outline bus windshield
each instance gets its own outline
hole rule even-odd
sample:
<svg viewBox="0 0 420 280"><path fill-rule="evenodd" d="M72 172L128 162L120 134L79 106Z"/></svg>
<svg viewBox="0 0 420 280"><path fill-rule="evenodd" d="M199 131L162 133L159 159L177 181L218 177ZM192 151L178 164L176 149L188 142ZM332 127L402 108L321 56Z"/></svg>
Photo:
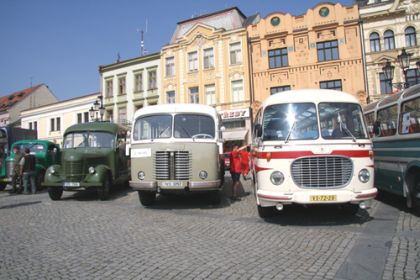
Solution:
<svg viewBox="0 0 420 280"><path fill-rule="evenodd" d="M362 110L359 104L351 103L342 103L327 102L319 104L319 111L321 126L321 134L324 139L333 139L352 138L353 140L358 139L366 139L368 138L363 119Z"/></svg>
<svg viewBox="0 0 420 280"><path fill-rule="evenodd" d="M311 103L292 103L288 104L277 104L269 106L265 109L263 117L263 140L268 141L284 140L286 142L290 140L301 140L316 139L319 137L316 110L315 104Z"/></svg>
<svg viewBox="0 0 420 280"><path fill-rule="evenodd" d="M197 114L177 114L174 119L174 138L202 138L213 139L215 136L215 123L213 119L209 116Z"/></svg>
<svg viewBox="0 0 420 280"><path fill-rule="evenodd" d="M170 138L172 134L172 115L153 115L149 116L142 117L137 119L134 125L133 138L135 140L144 140L164 138Z"/></svg>
<svg viewBox="0 0 420 280"><path fill-rule="evenodd" d="M73 148L113 148L115 139L114 135L108 132L75 132L71 133L65 134L63 147L64 149Z"/></svg>

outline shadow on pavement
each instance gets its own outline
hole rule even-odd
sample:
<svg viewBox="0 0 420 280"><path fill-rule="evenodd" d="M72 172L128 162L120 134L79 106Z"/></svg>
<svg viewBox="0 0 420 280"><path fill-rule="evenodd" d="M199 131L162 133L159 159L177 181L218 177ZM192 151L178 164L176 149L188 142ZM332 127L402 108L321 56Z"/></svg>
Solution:
<svg viewBox="0 0 420 280"><path fill-rule="evenodd" d="M25 206L37 204L41 203L43 201L34 201L30 202L25 202L19 203L3 206L0 207L0 209L8 209L20 207Z"/></svg>
<svg viewBox="0 0 420 280"><path fill-rule="evenodd" d="M317 205L304 207L300 205L286 205L282 211L277 211L273 217L264 219L266 222L274 224L294 226L339 226L355 224L361 225L370 221L373 219L366 210L361 209L354 215L344 213L335 205Z"/></svg>
<svg viewBox="0 0 420 280"><path fill-rule="evenodd" d="M376 200L377 200L392 207L404 212L412 214L416 216L420 216L418 213L417 213L412 209L407 208L406 204L406 200L404 197L386 192L382 191L381 190L376 198Z"/></svg>
<svg viewBox="0 0 420 280"><path fill-rule="evenodd" d="M87 191L68 192L64 191L63 196L61 200L69 200L86 201L99 200L96 190L85 190ZM111 189L111 191L109 197L106 201L115 200L125 196L134 191L132 189L126 186L116 186Z"/></svg>

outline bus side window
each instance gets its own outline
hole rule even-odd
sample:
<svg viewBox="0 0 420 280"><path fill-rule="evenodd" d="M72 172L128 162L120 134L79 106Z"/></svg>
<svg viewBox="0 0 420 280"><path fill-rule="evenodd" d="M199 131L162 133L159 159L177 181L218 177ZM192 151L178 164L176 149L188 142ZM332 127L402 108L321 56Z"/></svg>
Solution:
<svg viewBox="0 0 420 280"><path fill-rule="evenodd" d="M420 133L420 97L417 98L403 103L401 108L401 112L399 128L399 132L402 134L407 134Z"/></svg>

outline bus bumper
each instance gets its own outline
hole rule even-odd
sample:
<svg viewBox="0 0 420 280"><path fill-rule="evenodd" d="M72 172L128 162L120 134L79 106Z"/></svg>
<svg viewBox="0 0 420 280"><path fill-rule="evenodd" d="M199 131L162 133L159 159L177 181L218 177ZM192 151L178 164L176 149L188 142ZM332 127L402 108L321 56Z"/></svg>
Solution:
<svg viewBox="0 0 420 280"><path fill-rule="evenodd" d="M160 192L160 190L165 190L172 191L170 190L178 191L176 190L195 191L206 191L219 190L221 187L221 180L215 180L213 181L164 181L160 182L152 181L130 181L129 183L131 188L138 191L147 191Z"/></svg>
<svg viewBox="0 0 420 280"><path fill-rule="evenodd" d="M341 204L348 203L357 204L375 198L377 194L377 188L371 188L364 191L354 192L350 190L315 190L311 191L307 190L303 192L289 192L285 193L281 192L266 191L261 189L257 190L257 194L258 204L264 207L274 206L279 203L284 204L294 204L292 203L301 204Z"/></svg>

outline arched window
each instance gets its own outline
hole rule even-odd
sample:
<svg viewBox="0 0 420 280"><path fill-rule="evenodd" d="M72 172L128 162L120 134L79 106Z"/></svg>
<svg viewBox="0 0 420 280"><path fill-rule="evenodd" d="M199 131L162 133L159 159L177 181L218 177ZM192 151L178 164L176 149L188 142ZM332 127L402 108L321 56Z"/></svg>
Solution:
<svg viewBox="0 0 420 280"><path fill-rule="evenodd" d="M380 45L380 38L378 33L374 32L370 34L370 50L373 52L379 52L381 50Z"/></svg>
<svg viewBox="0 0 420 280"><path fill-rule="evenodd" d="M390 30L386 30L384 33L384 46L385 50L390 50L395 49L395 43L394 36L394 32Z"/></svg>
<svg viewBox="0 0 420 280"><path fill-rule="evenodd" d="M417 45L416 36L416 32L415 28L410 26L405 29L405 36L406 46L409 47L415 46Z"/></svg>

